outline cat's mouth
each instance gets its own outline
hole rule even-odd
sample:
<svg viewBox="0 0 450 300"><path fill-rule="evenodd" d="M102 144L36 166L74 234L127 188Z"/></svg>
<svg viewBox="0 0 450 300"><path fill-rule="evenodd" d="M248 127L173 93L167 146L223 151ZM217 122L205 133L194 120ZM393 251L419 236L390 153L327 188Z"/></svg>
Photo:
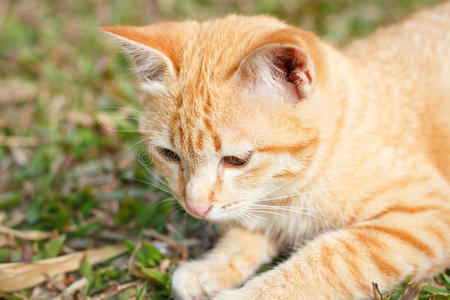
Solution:
<svg viewBox="0 0 450 300"><path fill-rule="evenodd" d="M207 214L203 218L210 221L217 221L221 222L226 221L238 221L248 217L248 213L246 211L246 207L245 202L231 202L233 203L221 204L213 204Z"/></svg>

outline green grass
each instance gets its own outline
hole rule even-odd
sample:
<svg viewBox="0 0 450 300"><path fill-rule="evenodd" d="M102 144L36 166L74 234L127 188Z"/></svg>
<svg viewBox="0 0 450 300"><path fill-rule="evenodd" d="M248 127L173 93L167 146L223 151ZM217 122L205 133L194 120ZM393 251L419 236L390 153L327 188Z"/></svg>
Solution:
<svg viewBox="0 0 450 300"><path fill-rule="evenodd" d="M78 293L93 296L109 292L111 299L166 299L170 292L170 272L181 258L181 253L162 240L155 239L154 231L181 245L189 245L189 256L196 256L215 242L211 225L193 220L180 210L153 171L136 129L140 111L134 77L126 58L96 30L96 26L119 24L142 25L164 20L179 20L189 18L205 19L234 12L272 14L315 32L336 44L340 44L373 31L377 26L399 18L433 1L418 0L410 1L363 1L357 0L335 1L277 1L273 0L233 1L190 0L156 1L131 0L97 1L23 1L5 0L0 5L0 225L22 230L57 230L58 238L41 241L29 241L8 236L0 236L0 263L44 259L71 252L109 244L124 243L129 251L120 257L95 266L83 261L81 271L53 279L66 285L83 277L87 278L87 283ZM448 297L450 285L448 272L440 275L432 284L422 286L422 298L442 299ZM19 299L40 293L48 298L61 294L61 286L47 283L38 287L0 296L9 299ZM401 286L389 298L397 299L405 286Z"/></svg>

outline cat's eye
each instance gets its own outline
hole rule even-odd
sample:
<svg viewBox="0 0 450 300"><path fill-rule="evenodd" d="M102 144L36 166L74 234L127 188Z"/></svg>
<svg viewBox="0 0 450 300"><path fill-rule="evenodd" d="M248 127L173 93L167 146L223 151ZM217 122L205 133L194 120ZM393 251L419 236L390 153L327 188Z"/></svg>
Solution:
<svg viewBox="0 0 450 300"><path fill-rule="evenodd" d="M224 166L233 167L242 167L246 165L249 161L252 154L252 152L249 152L240 156L235 155L225 156L222 158L221 162Z"/></svg>
<svg viewBox="0 0 450 300"><path fill-rule="evenodd" d="M162 147L159 151L160 154L169 161L176 162L180 161L180 157L173 151L169 149L163 148Z"/></svg>

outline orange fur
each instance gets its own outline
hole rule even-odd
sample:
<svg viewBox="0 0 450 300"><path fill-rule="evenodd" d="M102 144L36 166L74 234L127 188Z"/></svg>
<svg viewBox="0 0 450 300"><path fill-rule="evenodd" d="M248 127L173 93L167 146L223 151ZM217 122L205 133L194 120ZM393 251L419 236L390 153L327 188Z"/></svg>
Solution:
<svg viewBox="0 0 450 300"><path fill-rule="evenodd" d="M367 38L356 41L340 51L310 33L265 16L244 17L234 16L203 22L164 23L142 27L105 27L101 29L113 36L136 61L142 81L144 117L141 127L158 170L166 179L181 205L192 214L220 223L226 233L218 245L202 259L182 265L175 273L173 279L174 297L181 299L209 296L219 299L321 299L368 298L372 282L377 282L381 290L387 291L409 277L418 280L432 276L450 264L450 50L450 2L417 13L404 21L379 30ZM264 274L251 278L259 266L284 247L297 248L288 260ZM251 157L243 166L233 167L222 162L225 156L245 157ZM170 162L161 153L161 149L169 149L179 156ZM232 289L249 279L241 288Z"/></svg>

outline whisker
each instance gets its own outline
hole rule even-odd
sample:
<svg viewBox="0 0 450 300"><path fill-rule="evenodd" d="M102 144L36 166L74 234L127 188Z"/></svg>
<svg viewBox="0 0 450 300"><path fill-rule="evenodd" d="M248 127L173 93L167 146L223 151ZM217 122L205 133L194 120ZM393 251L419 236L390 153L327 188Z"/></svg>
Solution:
<svg viewBox="0 0 450 300"><path fill-rule="evenodd" d="M130 111L135 112L141 114L142 114L142 111L141 111L134 109L126 107L114 106L97 106L96 108L97 110L102 109L116 109Z"/></svg>
<svg viewBox="0 0 450 300"><path fill-rule="evenodd" d="M181 207L179 207L174 210L172 210L173 216L172 214L172 218L177 218L182 217L186 214L188 213Z"/></svg>
<svg viewBox="0 0 450 300"><path fill-rule="evenodd" d="M239 222L243 225L245 226L245 223L248 222L248 218L244 213L240 212L236 215L236 218L238 221Z"/></svg>
<svg viewBox="0 0 450 300"><path fill-rule="evenodd" d="M147 175L152 175L152 177L151 178L147 176L146 177L149 182L152 182L152 180L156 180L158 184L160 184L165 188L169 190L170 190L170 188L166 181L156 173L149 169L150 168L144 167L149 174Z"/></svg>
<svg viewBox="0 0 450 300"><path fill-rule="evenodd" d="M279 190L283 187L292 182L296 179L302 175L302 173L301 173L297 175L292 178L279 186L273 189L261 196L262 197L264 197L273 193Z"/></svg>
<svg viewBox="0 0 450 300"><path fill-rule="evenodd" d="M267 213L269 212L283 217L293 217L288 215L272 211L273 210L277 210L283 212L290 212L315 218L316 218L321 220L325 218L315 215L302 211L293 210L280 208L275 207L269 208L271 210L267 210L267 208L258 208L256 207L251 209Z"/></svg>
<svg viewBox="0 0 450 300"><path fill-rule="evenodd" d="M138 161L141 165L146 171L149 175L151 175L153 179L155 179L159 181L163 184L168 187L167 183L165 181L163 177L151 169L150 168L150 167L146 165L146 163L141 161L141 159L138 159Z"/></svg>
<svg viewBox="0 0 450 300"><path fill-rule="evenodd" d="M167 193L171 194L171 191L168 190L158 185L148 181L137 178L135 178L136 181L149 185L158 189Z"/></svg>
<svg viewBox="0 0 450 300"><path fill-rule="evenodd" d="M241 217L243 221L249 223L255 223L258 221L256 220L263 221L264 219L264 218L260 216L258 216L248 211L245 211L241 210L243 211L238 211L238 216L240 219ZM243 225L245 225L244 223Z"/></svg>
<svg viewBox="0 0 450 300"><path fill-rule="evenodd" d="M161 126L162 124L152 120L147 119L140 117L121 117L118 119L130 120L134 120L140 122L146 123L147 124Z"/></svg>
<svg viewBox="0 0 450 300"><path fill-rule="evenodd" d="M251 218L258 219L260 221L264 221L265 219L264 217L254 214L249 211L243 211Z"/></svg>
<svg viewBox="0 0 450 300"><path fill-rule="evenodd" d="M105 127L106 130L110 132L127 132L138 133L142 132L138 130L133 130L131 129L127 130L123 130L115 129L107 128Z"/></svg>
<svg viewBox="0 0 450 300"><path fill-rule="evenodd" d="M174 197L171 197L158 201L158 203L165 203L168 202L166 203L174 202L172 203L177 203L177 201Z"/></svg>
<svg viewBox="0 0 450 300"><path fill-rule="evenodd" d="M314 190L305 192L301 192L288 195L275 197L259 199L258 201L263 201L261 202L268 201L277 200L289 198L297 196L299 196L311 194L324 192L332 190L336 190L336 188L325 188L327 189Z"/></svg>
<svg viewBox="0 0 450 300"><path fill-rule="evenodd" d="M155 179L161 184L165 187L169 189L171 189L170 188L163 178L158 174L150 169L139 157L137 160L142 167L146 170L149 175L152 175L152 178Z"/></svg>
<svg viewBox="0 0 450 300"><path fill-rule="evenodd" d="M131 149L139 144L143 143L141 142L145 142L151 139L149 138L146 138L142 139L131 146L127 148L127 151L130 151Z"/></svg>
<svg viewBox="0 0 450 300"><path fill-rule="evenodd" d="M251 210L255 210L259 213L263 213L275 215L282 217L286 217L286 215L276 212L267 210L259 209L255 208L251 208Z"/></svg>
<svg viewBox="0 0 450 300"><path fill-rule="evenodd" d="M288 206L270 205L258 204L254 204L253 202L252 206L257 207L272 208L279 209L277 208L288 209L300 209L308 211L321 212L321 211L317 209L304 207Z"/></svg>

